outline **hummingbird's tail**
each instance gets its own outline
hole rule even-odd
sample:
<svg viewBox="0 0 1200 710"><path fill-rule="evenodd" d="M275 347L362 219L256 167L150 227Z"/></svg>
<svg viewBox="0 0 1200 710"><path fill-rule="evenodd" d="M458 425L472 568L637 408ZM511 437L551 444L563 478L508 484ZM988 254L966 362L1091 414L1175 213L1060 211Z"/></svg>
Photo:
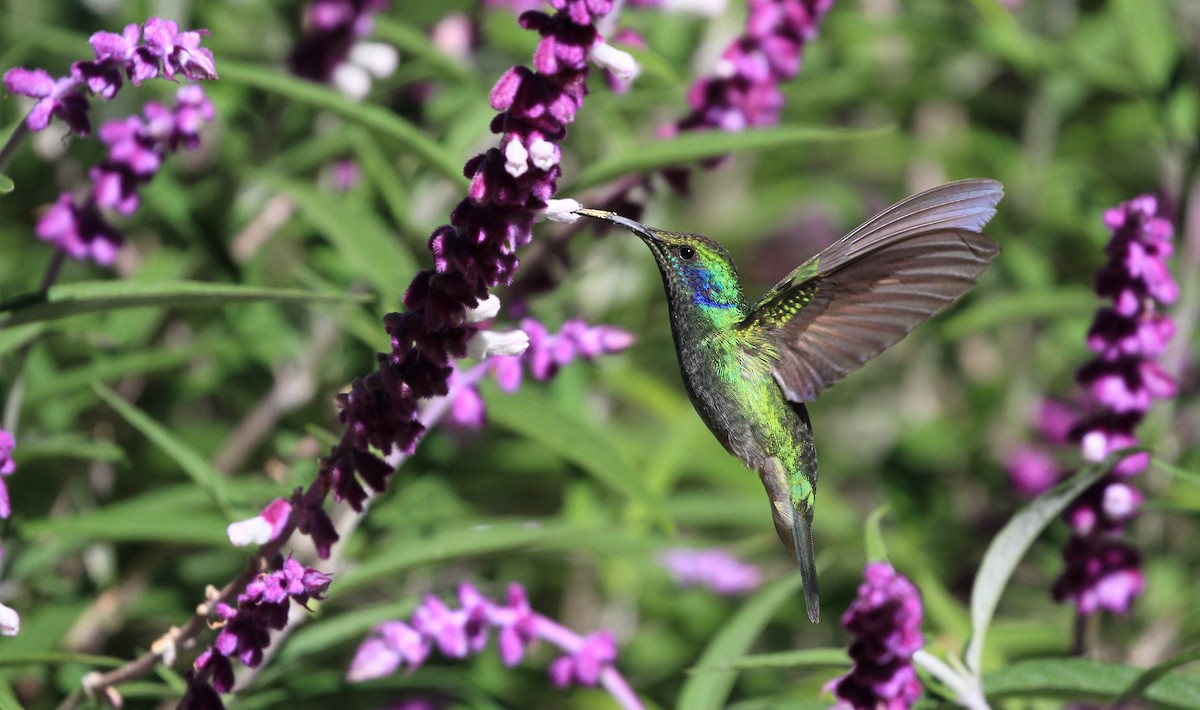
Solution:
<svg viewBox="0 0 1200 710"><path fill-rule="evenodd" d="M796 505L793 509L791 532L792 542L800 568L808 618L814 624L819 623L819 595L815 557L815 551L812 535L812 523L814 511L810 506Z"/></svg>

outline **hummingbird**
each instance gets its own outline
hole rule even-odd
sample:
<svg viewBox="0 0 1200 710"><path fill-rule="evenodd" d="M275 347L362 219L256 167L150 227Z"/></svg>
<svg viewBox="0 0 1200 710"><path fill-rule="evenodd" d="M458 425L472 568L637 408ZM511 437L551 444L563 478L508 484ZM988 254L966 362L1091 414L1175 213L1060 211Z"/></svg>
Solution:
<svg viewBox="0 0 1200 710"><path fill-rule="evenodd" d="M802 578L807 614L812 623L819 622L819 598L812 532L818 471L812 428L805 403L888 348L967 292L1000 251L995 241L981 233L1004 193L1000 182L979 178L957 181L914 195L883 211L796 268L753 304L748 306L733 258L717 241L699 234L656 229L607 211L581 208L576 213L617 224L639 237L651 250L661 275L669 306L670 323L685 389L697 413L724 448L758 474L768 496L776 533L796 556Z"/></svg>

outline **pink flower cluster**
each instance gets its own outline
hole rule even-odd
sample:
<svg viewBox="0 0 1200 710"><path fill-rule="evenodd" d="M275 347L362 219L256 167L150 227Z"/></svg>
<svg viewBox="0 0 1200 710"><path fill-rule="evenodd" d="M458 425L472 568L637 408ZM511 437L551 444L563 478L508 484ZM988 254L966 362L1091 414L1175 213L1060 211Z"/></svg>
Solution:
<svg viewBox="0 0 1200 710"><path fill-rule="evenodd" d="M923 606L918 592L914 585L889 564L882 562L872 562L866 566L864 583L858 588L858 596L841 618L842 627L854 637L848 652L855 664L850 672L829 684L839 700L836 708L860 710L906 710L914 704L923 691L911 662L912 656L924 646L920 628L923 617Z"/></svg>
<svg viewBox="0 0 1200 710"><path fill-rule="evenodd" d="M200 45L206 30L181 32L174 21L153 17L141 26L129 24L120 35L107 32L94 33L89 40L95 56L94 60L74 62L68 76L56 79L42 69L13 68L4 75L4 82L9 92L40 100L25 120L32 131L40 131L47 126L52 116L56 116L68 124L73 131L81 135L90 133L91 128L85 91L106 100L112 99L122 87L124 77L128 77L135 85L159 76L172 80L178 74L193 80L216 79L217 74L212 53Z"/></svg>
<svg viewBox="0 0 1200 710"><path fill-rule="evenodd" d="M681 587L701 586L709 588L720 595L738 595L754 590L762 584L763 574L757 566L743 561L723 550L717 549L706 549L700 550L681 548L666 550L660 557L660 562Z"/></svg>
<svg viewBox="0 0 1200 710"><path fill-rule="evenodd" d="M143 110L144 117L134 116L108 122L101 127L99 136L109 147L107 159L90 170L91 188L86 196L78 202L70 192L64 192L37 223L36 232L40 238L74 259L90 259L101 265L111 264L123 240L122 234L104 216L101 209L110 209L125 215L133 213L139 205L138 190L156 175L165 156L181 147L193 150L199 143L199 129L214 116L214 108L199 85L186 85L177 90L175 106L166 107L154 102L147 103Z"/></svg>
<svg viewBox="0 0 1200 710"><path fill-rule="evenodd" d="M523 354L514 356L492 356L479 366L484 372L474 372L469 377L456 370L450 381L450 392L454 398L450 413L450 422L472 429L482 428L486 417L486 408L482 397L475 383L485 374L493 374L501 390L513 393L519 388L526 370L537 381L549 380L562 367L579 358L590 360L600 355L620 352L633 344L634 336L626 331L608 325L590 326L580 319L573 319L566 322L557 334L550 334L542 324L533 319L527 318L521 321L520 327L529 337L529 346Z"/></svg>
<svg viewBox="0 0 1200 710"><path fill-rule="evenodd" d="M566 653L551 663L549 673L552 681L558 688L570 685L603 686L625 709L642 708L641 704L615 667L617 652L612 634L603 631L581 636L531 609L524 589L518 584L510 584L505 603L497 603L485 597L471 584L463 583L458 592L459 609L452 609L436 596L428 596L413 614L410 622L392 621L379 625L360 646L347 673L350 681L363 681L387 676L405 667L411 671L421 666L435 649L448 658L461 659L482 651L487 647L491 633L495 632L501 659L510 668L521 662L531 645L539 639L553 644Z"/></svg>

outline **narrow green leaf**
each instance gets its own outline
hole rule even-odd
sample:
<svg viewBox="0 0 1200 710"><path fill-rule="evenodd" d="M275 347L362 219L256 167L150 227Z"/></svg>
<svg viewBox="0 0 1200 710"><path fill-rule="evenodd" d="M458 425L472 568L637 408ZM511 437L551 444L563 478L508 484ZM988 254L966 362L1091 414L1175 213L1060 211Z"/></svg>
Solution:
<svg viewBox="0 0 1200 710"><path fill-rule="evenodd" d="M16 695L14 690L7 679L0 678L0 707L15 710L22 710L24 707L20 702Z"/></svg>
<svg viewBox="0 0 1200 710"><path fill-rule="evenodd" d="M193 484L163 487L120 502L110 503L101 508L75 513L70 516L52 516L26 521L23 527L24 534L33 540L44 535L57 540L81 545L99 542L122 542L192 544L215 546L229 545L224 531L229 518L216 513L209 498Z"/></svg>
<svg viewBox="0 0 1200 710"><path fill-rule="evenodd" d="M16 350L40 336L45 329L45 325L41 323L32 323L24 326L11 328L5 327L0 327L0 356Z"/></svg>
<svg viewBox="0 0 1200 710"><path fill-rule="evenodd" d="M578 192L628 174L648 171L693 162L726 154L753 151L777 150L805 144L826 143L880 137L892 131L891 127L871 130L835 128L819 126L787 126L782 127L750 130L736 133L726 133L717 131L683 132L672 138L631 146L614 154L604 156L588 164L568 190Z"/></svg>
<svg viewBox="0 0 1200 710"><path fill-rule="evenodd" d="M1067 505L1126 456L1146 449L1131 447L1113 452L1103 460L1087 466L1071 478L1035 499L1015 515L991 542L982 560L973 585L971 596L971 614L972 636L965 655L967 667L978 677L981 671L984 640L1001 595L1018 563L1045 527L1065 509Z"/></svg>
<svg viewBox="0 0 1200 710"><path fill-rule="evenodd" d="M445 152L436 138L427 134L398 115L380 106L355 102L332 89L307 81L298 79L286 73L249 64L223 59L220 66L221 79L279 94L292 100L333 111L346 118L399 142L404 148L444 176L465 188L469 184L462 171L463 159Z"/></svg>
<svg viewBox="0 0 1200 710"><path fill-rule="evenodd" d="M11 178L0 172L0 195L12 192L16 188Z"/></svg>
<svg viewBox="0 0 1200 710"><path fill-rule="evenodd" d="M819 648L815 649L804 649L782 652L747 655L720 666L708 667L693 667L689 673L704 673L716 671L740 671L758 669L801 668L830 668L839 669L848 668L853 664L845 648Z"/></svg>
<svg viewBox="0 0 1200 710"><path fill-rule="evenodd" d="M156 283L129 281L94 281L53 286L43 297L33 293L0 304L0 328L6 329L15 325L56 319L93 312L142 307L211 307L240 302L261 301L306 303L348 301L367 302L371 296L339 293L316 293L295 289L279 289L252 287L230 284L178 281Z"/></svg>
<svg viewBox="0 0 1200 710"><path fill-rule="evenodd" d="M518 393L510 395L499 393L493 387L487 398L489 420L502 427L522 435L578 466L604 484L653 510L660 510L641 475L618 447L599 429L590 427L575 415L535 388L524 388Z"/></svg>
<svg viewBox="0 0 1200 710"><path fill-rule="evenodd" d="M223 510L227 510L230 502L230 495L224 476L214 468L205 457L140 409L127 402L110 389L100 384L93 384L93 390L126 421L162 450L169 457Z"/></svg>
<svg viewBox="0 0 1200 710"><path fill-rule="evenodd" d="M0 650L0 667L9 667L29 665L47 666L67 664L79 664L109 668L116 668L125 664L128 660L120 658L83 653L63 652L23 652L8 654ZM10 707L1 703L0 707Z"/></svg>
<svg viewBox="0 0 1200 710"><path fill-rule="evenodd" d="M1177 668L1200 660L1200 646L1176 655L1171 658L1143 671L1131 685L1115 700L1110 704L1114 709L1123 706L1139 697L1147 695L1147 691L1159 681ZM1200 678L1196 678L1196 682L1200 685Z"/></svg>
<svg viewBox="0 0 1200 710"><path fill-rule="evenodd" d="M417 268L415 259L391 230L379 220L378 216L359 205L349 205L330 194L321 192L304 183L272 176L264 173L257 176L267 184L289 195L300 214L311 226L330 241L347 260L354 271L363 275L373 287L383 293L394 293L411 279Z"/></svg>
<svg viewBox="0 0 1200 710"><path fill-rule="evenodd" d="M1115 699L1136 683L1143 674L1143 670L1116 663L1078 658L1064 659L1044 659L1019 662L986 674L983 678L984 692L990 698L1021 697L1039 697L1069 699L1079 701L1094 699ZM1155 708L1173 708L1183 710L1200 710L1200 685L1195 674L1174 671L1158 679L1144 691L1143 697L1153 703Z"/></svg>
<svg viewBox="0 0 1200 710"><path fill-rule="evenodd" d="M124 451L112 442L86 439L81 436L73 434L64 434L21 442L19 453L22 462L43 459L70 458L113 463L124 460Z"/></svg>
<svg viewBox="0 0 1200 710"><path fill-rule="evenodd" d="M438 533L430 537L407 540L403 548L376 556L344 574L340 574L334 582L338 595L359 586L383 579L394 579L399 573L417 566L471 556L523 548L560 541L574 529L558 523L503 523L490 525L476 525L467 529L456 528Z"/></svg>
<svg viewBox="0 0 1200 710"><path fill-rule="evenodd" d="M888 560L886 544L882 530L882 520L890 510L890 505L884 504L876 508L868 517L865 524L864 536L868 561L884 561Z"/></svg>
<svg viewBox="0 0 1200 710"><path fill-rule="evenodd" d="M729 665L744 656L778 608L790 599L800 605L796 596L802 585L800 575L792 574L764 588L746 602L738 612L718 631L696 663L696 671L690 674L680 692L677 707L683 710L719 710L724 707L737 675L737 670L701 670Z"/></svg>
<svg viewBox="0 0 1200 710"><path fill-rule="evenodd" d="M968 334L997 327L1009 323L1049 319L1057 320L1091 314L1097 307L1098 299L1090 289L1071 287L1045 291L1027 292L993 296L961 310L951 317L945 319L940 326L941 335L947 340L957 340Z"/></svg>
<svg viewBox="0 0 1200 710"><path fill-rule="evenodd" d="M1153 466L1170 474L1170 475L1193 485L1200 486L1200 472L1188 470L1154 457L1151 462Z"/></svg>

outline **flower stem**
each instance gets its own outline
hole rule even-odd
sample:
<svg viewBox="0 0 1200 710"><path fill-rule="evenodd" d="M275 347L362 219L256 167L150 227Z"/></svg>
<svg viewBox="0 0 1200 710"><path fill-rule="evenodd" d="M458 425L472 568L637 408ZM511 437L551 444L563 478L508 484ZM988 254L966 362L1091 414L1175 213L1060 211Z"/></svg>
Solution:
<svg viewBox="0 0 1200 710"><path fill-rule="evenodd" d="M0 150L0 171L4 170L16 151L24 141L30 132L25 119L22 119L17 125L8 139Z"/></svg>

